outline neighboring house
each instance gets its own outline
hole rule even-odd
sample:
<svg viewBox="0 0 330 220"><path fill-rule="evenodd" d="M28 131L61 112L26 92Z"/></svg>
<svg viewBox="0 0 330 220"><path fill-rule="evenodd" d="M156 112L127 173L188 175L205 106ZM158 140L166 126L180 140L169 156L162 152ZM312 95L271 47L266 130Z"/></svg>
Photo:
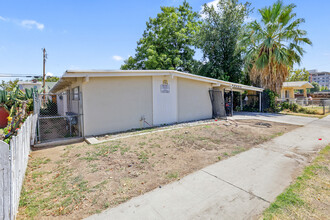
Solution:
<svg viewBox="0 0 330 220"><path fill-rule="evenodd" d="M42 83L37 81L38 82L26 81L20 81L16 84L19 86L19 89L24 91L25 89L29 89L33 88L39 91L39 89L40 91L42 87Z"/></svg>
<svg viewBox="0 0 330 220"><path fill-rule="evenodd" d="M295 81L291 82L284 82L281 91L281 96L280 100L282 101L286 101L295 102L298 100L295 97L295 90L303 90L304 97L306 100L307 96L307 89L312 88L314 88L312 84L307 81Z"/></svg>
<svg viewBox="0 0 330 220"><path fill-rule="evenodd" d="M31 81L20 81L16 84L18 84L20 90L30 89L32 88L37 89L40 93L42 89L42 82L38 81L35 82ZM53 87L56 83L57 82L45 82L45 93L49 93L49 92Z"/></svg>
<svg viewBox="0 0 330 220"><path fill-rule="evenodd" d="M168 70L123 70L115 71L97 70L75 71L67 70L51 91L58 94L57 102L58 106L58 114L64 115L68 112L78 114L82 114L83 136L97 135L121 131L148 126L154 126L173 123L212 118L213 113L216 107L220 112L225 110L217 107L224 106L223 99L223 94L224 90L241 92L248 91L260 94L264 89L255 87L213 79L192 74ZM211 102L210 95L210 90L218 91L221 96L218 96L219 102Z"/></svg>
<svg viewBox="0 0 330 220"><path fill-rule="evenodd" d="M326 87L330 88L330 72L319 72L316 70L311 70L310 73L309 82L314 82L318 83L321 87Z"/></svg>

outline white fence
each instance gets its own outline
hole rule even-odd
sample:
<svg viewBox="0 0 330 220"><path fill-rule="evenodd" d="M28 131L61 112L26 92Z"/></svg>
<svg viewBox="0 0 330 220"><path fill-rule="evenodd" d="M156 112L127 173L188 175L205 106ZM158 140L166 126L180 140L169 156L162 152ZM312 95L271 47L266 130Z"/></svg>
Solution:
<svg viewBox="0 0 330 220"><path fill-rule="evenodd" d="M37 116L36 114L28 117L21 127L18 131L16 136L13 136L11 140L10 145L0 140L0 219L10 220L15 219L18 210L20 195L21 190L27 166L31 143L32 144L34 143L36 131Z"/></svg>

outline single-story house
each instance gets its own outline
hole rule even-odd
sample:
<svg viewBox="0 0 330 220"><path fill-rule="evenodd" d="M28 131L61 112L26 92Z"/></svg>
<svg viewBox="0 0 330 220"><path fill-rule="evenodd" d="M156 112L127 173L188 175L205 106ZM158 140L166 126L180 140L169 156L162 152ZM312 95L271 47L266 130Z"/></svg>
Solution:
<svg viewBox="0 0 330 220"><path fill-rule="evenodd" d="M16 84L19 86L19 89L24 91L25 89L29 89L33 88L40 92L42 89L42 82L38 81L20 81ZM57 82L45 82L45 93L49 93L49 92L53 87L56 83Z"/></svg>
<svg viewBox="0 0 330 220"><path fill-rule="evenodd" d="M63 115L67 112L71 112L82 115L82 135L87 136L98 135L138 128L183 122L188 121L213 118L215 112L222 114L225 109L223 100L224 92L233 91L241 92L248 91L260 94L264 89L215 79L182 72L169 70L119 70L115 71L101 70L67 70L50 92L58 94L57 104L58 108L58 114Z"/></svg>
<svg viewBox="0 0 330 220"><path fill-rule="evenodd" d="M297 101L295 97L295 90L303 90L304 98L307 99L307 89L314 88L314 86L310 83L307 81L295 81L291 82L284 82L281 91L281 96L280 100L285 101L295 102Z"/></svg>

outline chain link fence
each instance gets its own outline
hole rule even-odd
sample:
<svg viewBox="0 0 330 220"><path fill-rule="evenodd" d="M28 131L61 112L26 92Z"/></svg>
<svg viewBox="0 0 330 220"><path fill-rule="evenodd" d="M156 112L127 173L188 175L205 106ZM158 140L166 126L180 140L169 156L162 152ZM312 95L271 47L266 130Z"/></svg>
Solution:
<svg viewBox="0 0 330 220"><path fill-rule="evenodd" d="M38 142L52 141L65 138L82 137L82 110L81 95L79 92L75 93L73 89L71 93L69 91L59 94L38 94L35 100L35 108L38 115Z"/></svg>
<svg viewBox="0 0 330 220"><path fill-rule="evenodd" d="M330 99L324 98L296 98L294 99L278 99L277 102L279 104L286 102L289 103L295 103L305 108L313 111L317 114L323 115L326 114L330 113Z"/></svg>
<svg viewBox="0 0 330 220"><path fill-rule="evenodd" d="M326 99L328 100L322 100L321 104L323 108L323 114L327 114L330 113L330 99Z"/></svg>

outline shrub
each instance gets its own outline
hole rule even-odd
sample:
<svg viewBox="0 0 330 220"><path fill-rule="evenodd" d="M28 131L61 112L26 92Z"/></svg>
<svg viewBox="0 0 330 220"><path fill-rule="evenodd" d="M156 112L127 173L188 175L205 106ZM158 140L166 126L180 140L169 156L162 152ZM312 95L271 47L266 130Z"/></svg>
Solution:
<svg viewBox="0 0 330 220"><path fill-rule="evenodd" d="M317 110L313 109L311 109L299 106L298 104L294 103L283 102L282 104L281 102L281 110L291 110L289 111L297 113L312 114L317 114Z"/></svg>
<svg viewBox="0 0 330 220"><path fill-rule="evenodd" d="M276 97L278 97L278 94L275 92L269 89L265 89L267 90L264 90L263 95L264 97L263 102L267 102L263 104L265 109L263 110L266 112L279 112L281 110L277 104L276 103Z"/></svg>

